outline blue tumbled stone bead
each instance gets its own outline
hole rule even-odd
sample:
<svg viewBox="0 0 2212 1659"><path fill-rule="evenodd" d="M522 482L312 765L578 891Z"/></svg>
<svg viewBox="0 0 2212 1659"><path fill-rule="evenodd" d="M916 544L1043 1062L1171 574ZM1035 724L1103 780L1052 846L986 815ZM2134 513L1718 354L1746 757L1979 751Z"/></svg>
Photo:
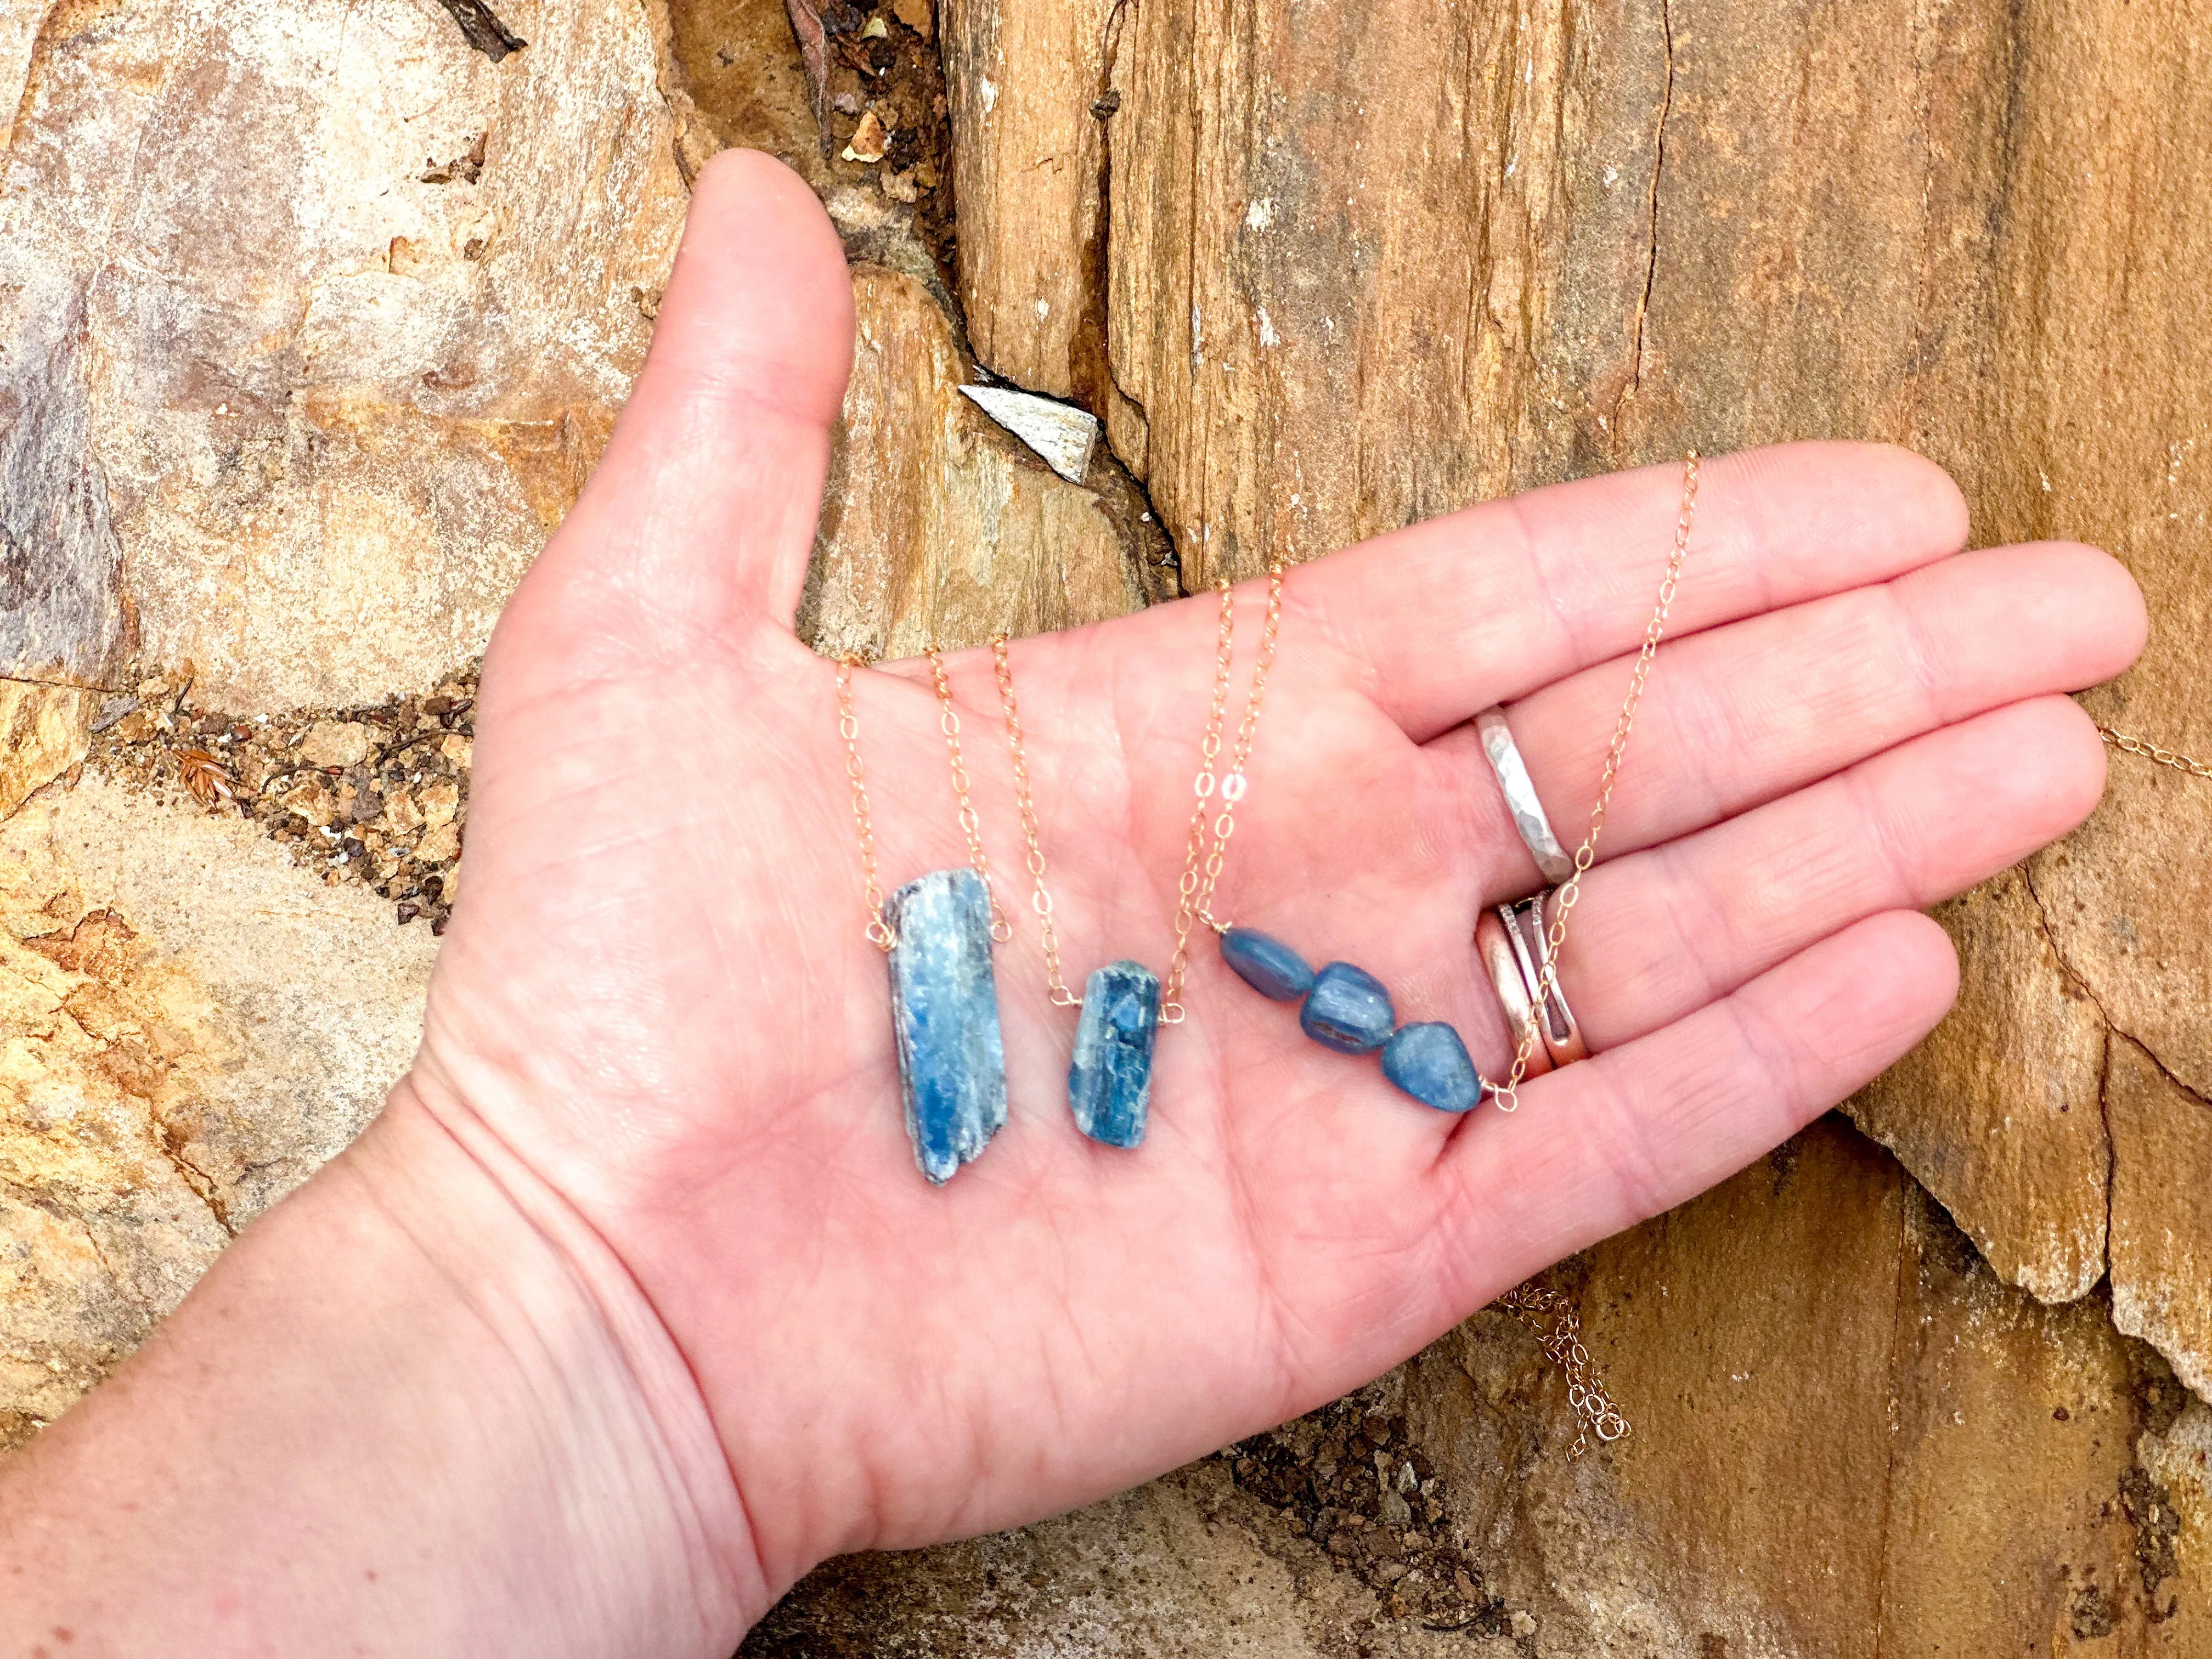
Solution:
<svg viewBox="0 0 2212 1659"><path fill-rule="evenodd" d="M1324 1046L1343 1053L1362 1054L1372 1051L1386 1041L1396 1026L1394 1006L1387 988L1370 973L1350 963L1334 961L1317 973L1300 1012L1300 1025L1309 1037Z"/></svg>
<svg viewBox="0 0 2212 1659"><path fill-rule="evenodd" d="M1006 1120L1006 1089L1001 1034L991 957L989 892L972 869L933 872L895 891L884 908L896 942L888 955L905 1122L919 1169L932 1183L941 1184L980 1153Z"/></svg>
<svg viewBox="0 0 2212 1659"><path fill-rule="evenodd" d="M1091 1139L1121 1148L1141 1145L1146 1126L1154 1048L1160 1012L1160 985L1157 975L1139 963L1123 960L1093 971L1086 980L1069 1079L1069 1101L1079 1128Z"/></svg>
<svg viewBox="0 0 2212 1659"><path fill-rule="evenodd" d="M1231 927L1219 935L1219 949L1224 960L1240 977L1262 994L1276 1000L1293 1000L1305 994L1314 984L1314 971L1296 951L1267 933L1249 927Z"/></svg>
<svg viewBox="0 0 2212 1659"><path fill-rule="evenodd" d="M1400 1029L1382 1045L1381 1067L1388 1079L1401 1090L1425 1104L1443 1112L1466 1112L1481 1102L1482 1081L1459 1034L1449 1024L1418 1022Z"/></svg>

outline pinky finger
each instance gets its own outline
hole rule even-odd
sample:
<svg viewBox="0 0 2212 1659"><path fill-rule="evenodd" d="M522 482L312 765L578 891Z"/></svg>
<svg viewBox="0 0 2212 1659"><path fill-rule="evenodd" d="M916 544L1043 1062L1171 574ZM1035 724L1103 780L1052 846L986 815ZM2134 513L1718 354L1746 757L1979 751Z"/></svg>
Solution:
<svg viewBox="0 0 2212 1659"><path fill-rule="evenodd" d="M1943 1018L1957 990L1956 954L1941 927L1922 914L1899 911L1873 915L1808 948L1726 996L1648 1036L1526 1085L1517 1114L1480 1113L1449 1139L1433 1170L1441 1260L1462 1273L1462 1313L1565 1255L1686 1200L1751 1163L1899 1059Z"/></svg>

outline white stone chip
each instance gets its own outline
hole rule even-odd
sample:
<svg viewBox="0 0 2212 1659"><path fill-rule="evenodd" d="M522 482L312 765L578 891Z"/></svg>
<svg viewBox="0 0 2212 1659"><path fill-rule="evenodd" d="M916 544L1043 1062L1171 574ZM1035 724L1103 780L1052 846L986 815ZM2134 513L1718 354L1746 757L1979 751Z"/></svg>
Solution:
<svg viewBox="0 0 2212 1659"><path fill-rule="evenodd" d="M1038 395L1004 387L964 385L957 389L980 406L993 420L1021 440L1067 482L1082 483L1099 431L1099 421L1087 411Z"/></svg>

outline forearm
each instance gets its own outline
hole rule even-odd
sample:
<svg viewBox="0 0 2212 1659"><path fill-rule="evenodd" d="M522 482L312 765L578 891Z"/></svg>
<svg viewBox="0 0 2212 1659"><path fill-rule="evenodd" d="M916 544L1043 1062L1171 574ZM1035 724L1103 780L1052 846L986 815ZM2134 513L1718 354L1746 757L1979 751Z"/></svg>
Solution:
<svg viewBox="0 0 2212 1659"><path fill-rule="evenodd" d="M241 1655L310 1652L725 1655L765 1601L738 1501L679 1356L598 1244L504 1170L495 1177L432 1119L405 1085L358 1146L247 1230L138 1356L0 1473L0 1654Z"/></svg>

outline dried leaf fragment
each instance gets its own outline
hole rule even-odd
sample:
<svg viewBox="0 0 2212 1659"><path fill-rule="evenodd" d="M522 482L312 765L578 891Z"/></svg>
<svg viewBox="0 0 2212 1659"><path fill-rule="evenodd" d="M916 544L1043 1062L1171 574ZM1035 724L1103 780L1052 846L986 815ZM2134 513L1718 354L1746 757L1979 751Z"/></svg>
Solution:
<svg viewBox="0 0 2212 1659"><path fill-rule="evenodd" d="M195 749L180 751L179 760L181 776L189 791L204 807L210 807L235 799L235 780L225 766L206 750Z"/></svg>

